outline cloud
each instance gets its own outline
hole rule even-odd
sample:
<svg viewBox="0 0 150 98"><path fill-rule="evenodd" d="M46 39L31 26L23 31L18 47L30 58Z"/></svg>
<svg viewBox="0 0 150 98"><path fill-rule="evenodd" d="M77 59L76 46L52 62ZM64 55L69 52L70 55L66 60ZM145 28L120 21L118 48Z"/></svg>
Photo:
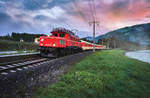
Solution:
<svg viewBox="0 0 150 98"><path fill-rule="evenodd" d="M17 21L19 22L14 21L12 17L5 13L0 13L0 26L1 24L0 28L1 32L10 32L17 31L21 31L26 27L30 27L30 24L24 21Z"/></svg>
<svg viewBox="0 0 150 98"><path fill-rule="evenodd" d="M62 27L60 26L72 29L71 25L74 24L73 21L76 21L74 16L72 15L70 19L70 13L69 13L71 6L68 5L71 1L71 0L51 0L45 0L45 3L43 2L41 2L41 6L37 6L36 4L31 4L34 2L29 2L29 0L24 0L24 3L18 2L15 1L17 0L7 0L5 6L8 6L5 8L5 12L7 15L9 14L11 18L10 18L11 20L10 21L6 20L5 22L8 24L4 25L3 29L6 29L3 31L16 31L23 32L21 31L38 32L49 32L51 28L55 27L55 26L60 27ZM42 7L43 6L46 2L53 4L53 8L52 6ZM17 4L13 4L12 2L16 2L16 3ZM8 26L9 30L5 28ZM64 3L65 5L66 3L67 7L65 7ZM17 24L20 26L19 28L17 25ZM67 8L69 9L64 9ZM39 1L38 3L40 3ZM10 26L11 24L11 28ZM71 19L72 18L74 19Z"/></svg>
<svg viewBox="0 0 150 98"><path fill-rule="evenodd" d="M50 9L43 9L33 12L34 17L35 16L38 15L42 15L55 19L61 17L62 17L63 14L65 14L65 11L59 7L56 6Z"/></svg>
<svg viewBox="0 0 150 98"><path fill-rule="evenodd" d="M150 15L147 15L146 18L150 18Z"/></svg>
<svg viewBox="0 0 150 98"><path fill-rule="evenodd" d="M42 32L40 33L46 32L49 34L50 30L55 27L63 27L71 29L77 29L81 31L85 31L90 33L88 33L89 35L92 31L92 27L89 26L89 22L92 21L92 15L89 3L89 0L0 0L0 12L0 21L1 27L0 31L5 31L5 32L9 31L30 32ZM150 10L150 0L94 0L95 2L96 9L97 15L97 20L100 21L100 32L98 28L98 33L103 34L109 31L117 29L123 27L136 24L150 22L149 16ZM87 34L82 32L81 36L86 36Z"/></svg>
<svg viewBox="0 0 150 98"><path fill-rule="evenodd" d="M20 25L18 24L14 21L13 21L12 17L5 13L0 13L0 23L1 27L0 25L1 29L6 28L11 28L15 27L15 28L19 27L20 29Z"/></svg>
<svg viewBox="0 0 150 98"><path fill-rule="evenodd" d="M11 19L11 17L5 13L2 13L1 11L0 16L0 23L3 24L1 23L6 23L6 21L10 21Z"/></svg>
<svg viewBox="0 0 150 98"><path fill-rule="evenodd" d="M38 15L33 18L36 20L41 20L39 21L44 20L48 20L49 18L49 17L42 15Z"/></svg>
<svg viewBox="0 0 150 98"><path fill-rule="evenodd" d="M5 2L4 1L0 1L0 4L5 4Z"/></svg>
<svg viewBox="0 0 150 98"><path fill-rule="evenodd" d="M106 4L112 4L114 0L104 0L102 1Z"/></svg>

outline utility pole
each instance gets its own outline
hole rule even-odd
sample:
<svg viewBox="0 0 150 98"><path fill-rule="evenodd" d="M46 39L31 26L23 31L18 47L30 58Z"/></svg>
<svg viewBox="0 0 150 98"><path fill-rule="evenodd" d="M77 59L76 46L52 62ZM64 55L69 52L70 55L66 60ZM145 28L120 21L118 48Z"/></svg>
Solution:
<svg viewBox="0 0 150 98"><path fill-rule="evenodd" d="M93 52L95 52L95 37L96 25L99 25L99 21L95 21L95 20L91 22L90 21L90 25L93 25Z"/></svg>

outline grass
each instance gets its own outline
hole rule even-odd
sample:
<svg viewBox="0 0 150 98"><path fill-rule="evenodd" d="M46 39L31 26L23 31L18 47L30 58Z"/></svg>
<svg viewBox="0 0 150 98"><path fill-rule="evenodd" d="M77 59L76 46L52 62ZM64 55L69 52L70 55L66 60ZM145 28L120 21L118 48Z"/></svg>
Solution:
<svg viewBox="0 0 150 98"><path fill-rule="evenodd" d="M39 46L33 43L21 42L10 41L4 40L0 40L0 51L13 51L20 50L18 51L29 50L36 50L38 47Z"/></svg>
<svg viewBox="0 0 150 98"><path fill-rule="evenodd" d="M131 59L123 55L125 51L119 50L107 50L105 51L97 52L86 58L82 61L72 68L71 72L69 72L63 76L59 82L51 85L47 88L41 88L37 91L36 96L36 98L149 98L150 94L150 64L146 63L133 59Z"/></svg>

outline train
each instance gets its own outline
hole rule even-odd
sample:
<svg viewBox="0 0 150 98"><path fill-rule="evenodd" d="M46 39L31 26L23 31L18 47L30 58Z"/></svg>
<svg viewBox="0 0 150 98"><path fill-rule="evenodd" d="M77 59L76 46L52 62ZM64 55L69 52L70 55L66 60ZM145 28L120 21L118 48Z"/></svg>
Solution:
<svg viewBox="0 0 150 98"><path fill-rule="evenodd" d="M45 36L41 36L39 41L39 45L40 55L43 57L57 57L66 55L75 53L79 52L93 49L93 43L88 42L86 41L80 40L78 36L74 35L76 34L70 30L63 28L56 28L51 31L51 35ZM106 47L106 46L95 44L95 49L105 49Z"/></svg>

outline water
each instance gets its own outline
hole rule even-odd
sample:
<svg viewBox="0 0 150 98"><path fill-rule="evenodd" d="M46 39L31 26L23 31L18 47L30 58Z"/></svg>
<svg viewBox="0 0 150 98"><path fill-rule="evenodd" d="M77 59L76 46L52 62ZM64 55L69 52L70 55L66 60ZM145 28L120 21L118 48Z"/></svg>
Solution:
<svg viewBox="0 0 150 98"><path fill-rule="evenodd" d="M0 51L0 55L3 54L16 54L20 52L25 53L29 51Z"/></svg>
<svg viewBox="0 0 150 98"><path fill-rule="evenodd" d="M126 55L127 56L131 58L137 59L144 62L150 63L150 50L141 50L141 51L127 52Z"/></svg>
<svg viewBox="0 0 150 98"><path fill-rule="evenodd" d="M0 54L8 54L13 53L17 53L17 51L3 51L1 52L0 50Z"/></svg>
<svg viewBox="0 0 150 98"><path fill-rule="evenodd" d="M29 52L28 54L28 51L21 51L21 53L18 52L20 51L3 51L1 52L0 50L0 57L4 57L17 56L26 55L39 54L39 52L30 52L32 53ZM4 54L5 54L5 55L4 56Z"/></svg>

